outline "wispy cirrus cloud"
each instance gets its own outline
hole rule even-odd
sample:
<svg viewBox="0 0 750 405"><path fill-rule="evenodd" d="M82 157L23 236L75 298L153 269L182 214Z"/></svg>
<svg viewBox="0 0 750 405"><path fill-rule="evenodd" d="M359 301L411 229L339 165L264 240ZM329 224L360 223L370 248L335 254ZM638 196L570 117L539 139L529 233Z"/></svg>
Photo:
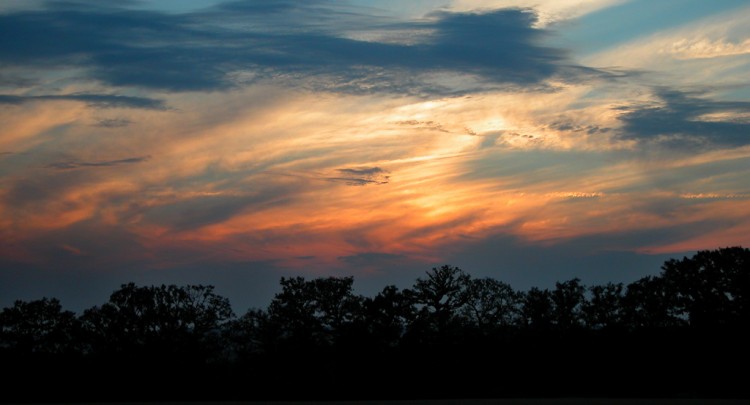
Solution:
<svg viewBox="0 0 750 405"><path fill-rule="evenodd" d="M673 88L697 86L743 86L742 72L748 67L747 41L750 36L750 30L745 22L750 9L745 1L727 0L719 9L698 1L691 0L686 5L687 12L672 20L665 27L663 19L650 19L647 32L623 38L621 42L604 48L585 58L583 62L600 66L619 66L629 69L650 72L641 80L645 83L664 85L668 81ZM620 13L612 13L608 18L617 20L615 24L624 24L623 15L642 13L646 10L661 7L655 3L640 0L627 3ZM610 27L602 25L600 36L608 36Z"/></svg>
<svg viewBox="0 0 750 405"><path fill-rule="evenodd" d="M152 157L148 156L142 156L140 157L134 157L121 159L101 161L68 161L52 163L46 166L47 168L61 170L65 170L85 168L112 167L121 165L141 163L147 161Z"/></svg>
<svg viewBox="0 0 750 405"><path fill-rule="evenodd" d="M750 53L750 39L742 41L733 41L723 38L713 40L705 38L700 38L696 39L683 39L673 42L670 48L665 49L662 51L669 54L679 59L702 59L722 57L741 55Z"/></svg>
<svg viewBox="0 0 750 405"><path fill-rule="evenodd" d="M261 266L268 281L280 274L353 274L364 277L400 277L410 283L428 267L446 261L491 275L514 273L519 283L578 275L587 266L602 279L613 272L627 280L648 254L709 245L717 241L747 241L750 213L746 204L749 151L746 135L750 114L742 86L746 54L698 58L692 43L704 38L744 44L743 13L731 18L730 30L710 32L690 22L703 12L694 8L669 26L681 28L651 45L643 35L663 33L660 24L678 6L647 1L539 0L418 1L408 6L396 1L242 1L163 2L59 1L0 8L0 157L0 239L0 266L6 268L79 268L111 281L114 277L159 280L188 268L196 281L241 280L255 286ZM582 55L559 38L575 25L584 37L614 55ZM685 38L688 57L658 52ZM641 20L639 6L648 3L655 16ZM605 15L592 12L620 3ZM239 292L244 285L226 282ZM647 34L633 30L646 24ZM617 66L606 71L590 66Z"/></svg>
<svg viewBox="0 0 750 405"><path fill-rule="evenodd" d="M133 108L159 110L165 110L167 108L163 100L154 99L145 97L140 97L105 94L77 94L55 95L33 95L25 96L0 94L0 104L21 104L36 101L54 101L58 100L69 101L76 101L85 103L89 106L96 108Z"/></svg>

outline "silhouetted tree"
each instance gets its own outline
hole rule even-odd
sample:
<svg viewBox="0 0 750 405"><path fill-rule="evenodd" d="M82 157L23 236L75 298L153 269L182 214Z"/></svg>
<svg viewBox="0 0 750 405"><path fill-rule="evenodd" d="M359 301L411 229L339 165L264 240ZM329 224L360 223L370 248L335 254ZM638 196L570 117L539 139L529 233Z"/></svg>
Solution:
<svg viewBox="0 0 750 405"><path fill-rule="evenodd" d="M551 298L553 305L553 322L558 330L568 330L582 326L583 322L582 309L585 302L585 286L581 285L579 279L575 278L564 282L556 282L555 288L551 293Z"/></svg>
<svg viewBox="0 0 750 405"><path fill-rule="evenodd" d="M687 318L691 326L703 328L712 327L721 327L738 324L750 325L750 249L734 247L708 251L700 251L690 258L685 257L681 260L671 259L663 264L661 277L664 281L665 291L672 296L676 315Z"/></svg>
<svg viewBox="0 0 750 405"><path fill-rule="evenodd" d="M666 261L659 276L645 277L626 286L611 283L586 287L576 278L555 284L554 289L532 288L525 293L514 291L509 284L489 278L474 279L459 268L447 265L430 270L409 289L401 290L390 284L371 299L353 294L353 277L281 278L281 290L266 309L252 309L235 319L228 300L214 293L212 286L149 286L123 285L102 305L88 309L78 318L55 299L20 301L0 312L0 378L12 392L6 400L128 400L355 399L381 399L402 396L425 398L494 397L526 395L610 395L667 396L680 395L748 397L746 373L733 371L750 360L749 346L750 250L737 247L698 252L694 257ZM50 395L30 395L16 387L32 379ZM79 388L83 383L106 393L102 398Z"/></svg>
<svg viewBox="0 0 750 405"><path fill-rule="evenodd" d="M108 302L100 307L94 307L85 311L81 318L84 328L88 332L93 351L126 354L146 350L152 355L187 354L198 357L216 349L222 326L234 316L229 301L213 292L214 286L191 285L180 287L173 285L138 287L133 283L129 283L112 293Z"/></svg>
<svg viewBox="0 0 750 405"><path fill-rule="evenodd" d="M250 361L251 358L264 353L273 345L274 337L269 326L269 317L266 311L258 309L250 309L241 317L228 323L224 329L223 337L226 344L224 348L226 358L231 360Z"/></svg>
<svg viewBox="0 0 750 405"><path fill-rule="evenodd" d="M412 290L408 292L418 312L415 326L429 334L435 333L444 334L450 326L452 328L461 322L461 309L469 299L468 292L470 276L457 267L445 265L439 268L433 268L432 271L428 271L426 279L418 278Z"/></svg>
<svg viewBox="0 0 750 405"><path fill-rule="evenodd" d="M302 277L281 278L282 290L276 294L267 310L267 317L256 317L264 343L267 371L272 376L282 376L284 380L270 379L268 383L277 384L291 379L295 384L296 395L323 396L331 390L326 385L333 381L349 384L356 382L354 368L358 364L353 360L359 357L350 353L356 349L357 339L353 339L361 325L363 297L353 294L353 277L331 277L306 280ZM294 398L295 392L286 392L287 398Z"/></svg>
<svg viewBox="0 0 750 405"><path fill-rule="evenodd" d="M38 300L28 301L17 300L12 307L4 308L0 314L0 348L12 351L18 354L29 354L33 353L46 354L55 354L70 353L77 350L75 336L77 329L77 319L73 312L63 310L59 300L43 298Z"/></svg>
<svg viewBox="0 0 750 405"><path fill-rule="evenodd" d="M129 282L111 294L108 303L85 310L80 319L88 347L91 366L85 368L87 383L105 392L111 391L111 396L120 400L130 400L146 398L154 400L172 399L181 400L196 398L211 394L208 388L214 384L214 374L207 371L221 360L223 355L222 329L234 316L228 299L215 294L212 286L192 285L184 286L166 285L141 287Z"/></svg>
<svg viewBox="0 0 750 405"><path fill-rule="evenodd" d="M521 294L513 290L509 284L489 278L469 280L467 286L465 304L462 308L462 313L465 318L482 333L490 333L499 328L506 328L518 324L521 314Z"/></svg>
<svg viewBox="0 0 750 405"><path fill-rule="evenodd" d="M303 277L281 278L282 291L275 296L269 307L268 312L270 327L275 329L279 341L301 347L312 346L331 346L337 341L344 329L352 325L355 320L361 313L362 298L352 292L353 277L338 277L319 278L307 281Z"/></svg>
<svg viewBox="0 0 750 405"><path fill-rule="evenodd" d="M596 330L609 329L617 329L623 326L624 321L623 306L623 299L624 295L623 290L624 287L622 283L608 283L605 285L597 285L589 287L590 297L582 306L582 311L585 324L588 328Z"/></svg>
<svg viewBox="0 0 750 405"><path fill-rule="evenodd" d="M553 310L554 306L552 299L552 295L548 289L541 289L533 287L523 295L522 300L521 314L523 323L526 327L532 330L543 331L550 330L554 316Z"/></svg>
<svg viewBox="0 0 750 405"><path fill-rule="evenodd" d="M380 349L393 348L398 346L409 324L415 317L415 308L410 298L396 287L391 285L386 287L373 298L366 298L363 303L364 323L372 343Z"/></svg>
<svg viewBox="0 0 750 405"><path fill-rule="evenodd" d="M659 277L648 276L628 284L625 295L622 300L625 323L630 329L648 329L677 327L685 324L685 320L679 317L674 298L667 289L664 280Z"/></svg>
<svg viewBox="0 0 750 405"><path fill-rule="evenodd" d="M84 359L82 351L77 318L73 312L64 310L56 298L44 298L33 301L16 301L12 307L3 309L0 313L0 377L3 387L2 402L53 402L75 391L80 380L80 369Z"/></svg>

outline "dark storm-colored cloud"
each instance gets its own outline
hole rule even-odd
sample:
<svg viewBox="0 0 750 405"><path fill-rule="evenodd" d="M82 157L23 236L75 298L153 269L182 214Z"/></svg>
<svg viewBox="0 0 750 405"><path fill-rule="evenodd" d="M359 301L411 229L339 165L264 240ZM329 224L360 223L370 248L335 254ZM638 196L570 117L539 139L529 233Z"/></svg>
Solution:
<svg viewBox="0 0 750 405"><path fill-rule="evenodd" d="M689 92L662 88L655 90L655 95L659 99L658 103L644 105L624 106L619 109L624 112L619 118L623 123L621 138L642 141L653 141L672 146L690 147L711 145L720 146L742 146L750 143L750 121L728 118L732 114L750 114L750 101L715 101L705 97L703 92ZM703 116L710 114L727 114L727 116L706 120Z"/></svg>
<svg viewBox="0 0 750 405"><path fill-rule="evenodd" d="M386 23L383 17L367 15L353 8L327 2L273 2L256 0L227 3L207 11L173 14L127 9L109 5L83 6L79 3L54 3L44 10L0 14L0 63L33 69L74 67L87 69L89 76L114 86L133 86L174 91L213 90L228 88L237 84L235 72L251 72L258 78L299 79L305 86L351 92L402 92L410 93L476 91L486 90L486 86L540 86L548 78L571 80L605 73L573 64L562 50L541 46L540 41L548 32L532 27L537 16L528 10L508 9L483 13L439 13L424 21L403 23ZM469 75L485 84L474 88L458 89L421 79L419 75L440 72ZM383 32L416 32L412 43L386 41L353 39L343 34L353 28Z"/></svg>
<svg viewBox="0 0 750 405"><path fill-rule="evenodd" d="M451 70L476 74L491 79L495 82L508 82L522 84L535 84L558 73L565 62L565 55L558 49L540 47L537 42L544 33L540 30L531 28L536 21L536 14L521 10L504 10L483 14L460 14L446 13L438 14L439 20L435 25L436 33L424 50L433 57L430 62Z"/></svg>
<svg viewBox="0 0 750 405"><path fill-rule="evenodd" d="M129 10L105 5L93 6L89 3L51 2L49 7L41 11L11 13L0 15L0 61L6 64L39 68L52 65L58 69L68 67L81 67L89 69L94 78L115 85L138 85L145 87L179 90L192 90L216 88L222 85L215 52L200 52L203 47L212 48L206 41L219 42L215 36L191 26L185 17L161 13Z"/></svg>
<svg viewBox="0 0 750 405"><path fill-rule="evenodd" d="M143 97L101 94L71 94L67 95L48 95L28 96L6 95L0 95L0 104L22 104L27 102L48 100L53 101L57 100L76 101L82 102L92 107L99 108L132 108L162 110L166 109L165 103L161 100Z"/></svg>
<svg viewBox="0 0 750 405"><path fill-rule="evenodd" d="M371 184L387 184L390 180L389 172L379 167L365 167L361 168L350 168L338 169L339 177L330 177L326 180L337 182L342 182L348 185L357 186L361 186Z"/></svg>
<svg viewBox="0 0 750 405"><path fill-rule="evenodd" d="M64 170L84 168L105 167L110 167L128 164L142 163L150 159L150 156L143 156L139 157L135 157L123 159L104 161L92 161L88 162L82 161L69 161L52 163L46 166L48 168L60 170Z"/></svg>

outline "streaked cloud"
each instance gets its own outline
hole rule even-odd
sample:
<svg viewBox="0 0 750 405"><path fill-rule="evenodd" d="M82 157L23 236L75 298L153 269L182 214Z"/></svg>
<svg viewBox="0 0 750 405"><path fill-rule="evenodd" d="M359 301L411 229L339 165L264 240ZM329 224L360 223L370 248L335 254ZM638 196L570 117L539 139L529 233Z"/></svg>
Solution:
<svg viewBox="0 0 750 405"><path fill-rule="evenodd" d="M119 128L126 127L133 122L125 118L107 118L105 119L101 119L94 125L96 126L106 128Z"/></svg>
<svg viewBox="0 0 750 405"><path fill-rule="evenodd" d="M698 59L722 57L740 55L750 53L750 38L741 42L733 42L724 38L715 40L702 38L693 40L685 39L677 41L672 44L671 48L664 51L678 59Z"/></svg>
<svg viewBox="0 0 750 405"><path fill-rule="evenodd" d="M337 169L337 171L341 177L329 177L328 180L342 182L349 185L360 186L370 184L377 184L375 185L386 184L389 182L390 178L387 171L379 167L363 167L359 168L351 168Z"/></svg>
<svg viewBox="0 0 750 405"><path fill-rule="evenodd" d="M626 2L628 0L537 0L532 3L522 0L453 0L450 8L461 11L476 10L499 9L511 7L533 7L541 15L537 25L542 27L557 22L577 18L592 12Z"/></svg>
<svg viewBox="0 0 750 405"><path fill-rule="evenodd" d="M708 199L712 200L717 199L746 199L750 198L750 194L729 194L707 193L689 193L680 195L681 198L692 199Z"/></svg>
<svg viewBox="0 0 750 405"><path fill-rule="evenodd" d="M131 164L144 162L150 159L150 156L144 156L140 157L134 157L121 159L102 161L68 161L51 163L45 167L60 170L64 170L84 168L107 167L111 167L126 164Z"/></svg>
<svg viewBox="0 0 750 405"><path fill-rule="evenodd" d="M57 100L72 101L77 101L85 103L89 106L97 108L137 108L161 110L167 109L162 100L141 97L101 94L80 94L58 95L42 95L30 96L4 95L0 94L0 104L20 104L35 101L53 101Z"/></svg>
<svg viewBox="0 0 750 405"><path fill-rule="evenodd" d="M606 72L577 65L568 59L564 51L541 45L545 30L533 27L537 17L531 10L501 9L484 13L441 11L420 22L398 22L339 9L331 3L321 2L272 4L261 1L244 1L223 4L207 11L174 14L118 8L108 5L92 6L88 3L57 3L45 10L0 14L5 44L0 52L0 60L9 65L39 69L50 64L86 69L91 76L110 85L177 91L215 90L232 88L243 82L280 77L319 90L370 93L374 92L426 94L487 91L487 86L543 86L546 79L575 80L589 76L608 76ZM344 34L354 28L415 31L415 42L408 44L350 39ZM446 72L456 76L453 84L440 78ZM40 24L47 26L43 36L34 27ZM48 36L57 38L53 47L47 40Z"/></svg>
<svg viewBox="0 0 750 405"><path fill-rule="evenodd" d="M749 243L750 89L746 85L748 54L744 53L748 8L733 0L707 10L700 2L594 1L418 1L402 12L396 1L205 1L186 4L80 1L19 3L0 9L0 233L0 268L0 281L28 286L31 276L54 280L63 273L97 283L140 280L218 282L240 295L246 286L266 298L280 275L355 275L374 291L394 281L410 283L431 266L448 262L486 276L499 275L525 286L583 275L594 281L646 275L642 266L690 249ZM637 20L642 5L656 14Z"/></svg>
<svg viewBox="0 0 750 405"><path fill-rule="evenodd" d="M750 30L746 23L746 17L750 10L745 2L737 1L728 1L723 7L715 8L705 3L689 0L696 5L688 9L684 16L698 14L694 19L686 21L681 17L675 20L681 23L652 31L645 35L635 35L613 46L601 50L582 59L583 63L591 64L595 66L618 66L630 69L639 69L651 72L651 76L644 78L647 83L664 85L665 79L672 87L687 86L735 86L744 84L742 73L748 67L750 59L744 50L746 42L750 37ZM656 2L649 7L659 7ZM635 12L644 12L635 7Z"/></svg>
<svg viewBox="0 0 750 405"><path fill-rule="evenodd" d="M670 143L678 147L682 145L689 147L721 146L725 145L740 146L750 144L750 120L745 119L750 113L750 101L716 101L702 97L702 93L678 91L661 88L654 91L660 103L622 107L623 113L619 118L624 124L622 137L626 139L636 139ZM709 120L703 118L707 116L714 117Z"/></svg>

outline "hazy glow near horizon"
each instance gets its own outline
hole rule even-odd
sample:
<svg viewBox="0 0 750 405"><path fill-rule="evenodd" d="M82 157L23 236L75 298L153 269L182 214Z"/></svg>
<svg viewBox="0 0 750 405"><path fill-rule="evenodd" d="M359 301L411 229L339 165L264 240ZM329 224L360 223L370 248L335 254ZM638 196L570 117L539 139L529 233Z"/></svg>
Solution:
<svg viewBox="0 0 750 405"><path fill-rule="evenodd" d="M134 268L159 271L204 264L264 263L271 268L313 275L336 274L386 275L402 266L437 263L476 255L474 248L499 237L539 251L565 245L584 254L626 252L638 255L673 253L731 245L750 245L750 104L747 77L750 66L750 9L732 1L715 5L711 13L674 24L667 22L681 5L671 1L643 10L661 14L665 28L646 35L621 23L616 42L576 47L575 37L594 41L613 8L632 16L642 1L589 0L563 1L483 0L421 1L400 12L391 1L311 2L244 1L179 3L132 3L125 8L97 2L13 2L0 9L0 122L0 258L8 292L19 275L3 269L22 268L63 273L73 268L98 274L116 266L118 281ZM501 261L515 253L508 245L487 256L486 262Z"/></svg>

